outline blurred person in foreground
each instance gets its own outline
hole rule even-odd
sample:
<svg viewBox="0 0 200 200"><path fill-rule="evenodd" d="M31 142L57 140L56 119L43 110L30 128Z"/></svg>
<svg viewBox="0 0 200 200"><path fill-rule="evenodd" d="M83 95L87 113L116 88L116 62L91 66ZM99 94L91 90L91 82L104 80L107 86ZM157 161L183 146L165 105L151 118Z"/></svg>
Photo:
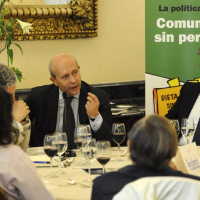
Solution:
<svg viewBox="0 0 200 200"><path fill-rule="evenodd" d="M92 133L92 137L98 140L111 140L112 117L108 94L100 89L93 87L81 80L80 67L74 57L66 54L61 54L54 57L49 64L50 79L54 84L36 87L30 90L32 91L25 100L30 109L30 117L31 121L35 120L35 132L31 138L31 146L42 146L45 134L52 134L55 132L66 132L68 141L68 149L76 149L76 146L74 142L74 130L76 125L83 124L90 124ZM69 106L72 111L70 117L67 114L64 121L65 101L71 98L72 100ZM62 124L67 123L69 118L74 121L67 128Z"/></svg>
<svg viewBox="0 0 200 200"><path fill-rule="evenodd" d="M13 127L12 106L13 100L10 94L5 91L6 90L0 87L0 148L0 186L5 192L9 200L34 200L45 199L52 200L54 199L47 190L45 186L43 185L42 181L38 175L34 166L28 155L17 146L13 144L17 142L18 137L19 133L18 129Z"/></svg>
<svg viewBox="0 0 200 200"><path fill-rule="evenodd" d="M12 98L12 107L13 125L17 128L18 128L20 133L17 140L17 145L19 145L25 152L27 148L30 140L30 120L26 121L22 121L26 118L30 111L28 107L24 102L15 100L15 94L17 79L16 75L11 68L10 68L5 65L0 63L0 87L4 88L7 92L11 94Z"/></svg>
<svg viewBox="0 0 200 200"><path fill-rule="evenodd" d="M108 200L112 199L114 195L120 191L125 185L136 180L140 178L146 177L163 176L173 176L191 178L191 179L200 180L200 177L182 173L182 172L171 169L175 167L171 161L171 160L176 154L178 146L178 143L176 131L170 123L168 119L158 115L151 115L144 118L139 121L134 125L129 133L129 138L127 142L129 148L132 165L130 165L120 169L116 172L110 172L101 176L96 178L93 183L92 196L91 200Z"/></svg>

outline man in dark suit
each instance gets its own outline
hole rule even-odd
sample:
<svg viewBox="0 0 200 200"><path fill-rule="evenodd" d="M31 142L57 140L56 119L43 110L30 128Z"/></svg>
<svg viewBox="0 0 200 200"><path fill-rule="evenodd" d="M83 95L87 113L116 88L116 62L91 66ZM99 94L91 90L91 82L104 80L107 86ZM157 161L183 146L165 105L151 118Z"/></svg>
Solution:
<svg viewBox="0 0 200 200"><path fill-rule="evenodd" d="M175 130L166 118L158 115L151 115L147 117L142 119L135 124L129 133L128 148L129 146L130 156L132 164L122 168L115 172L110 172L102 175L94 179L93 184L92 195L91 200L110 200L116 194L127 184L141 178L148 177L162 176L167 177L173 176L174 177L184 177L194 179L200 181L200 177L182 173L183 172L177 171L175 165L170 161L176 154L178 146L177 135Z"/></svg>
<svg viewBox="0 0 200 200"><path fill-rule="evenodd" d="M180 91L180 94L175 104L168 112L165 116L170 119L178 119L179 123L180 127L181 126L181 122L183 118L193 118L194 120L195 127L197 126L199 118L200 118L200 106L198 106L199 99L200 101L200 95L199 97L200 91L200 83L198 83L186 82L182 87ZM179 134L179 139L182 135L183 134Z"/></svg>
<svg viewBox="0 0 200 200"><path fill-rule="evenodd" d="M50 79L54 84L37 87L32 89L30 93L25 101L31 110L30 115L30 119L35 121L35 132L31 142L31 146L42 146L43 144L44 136L47 134L52 134L56 131L63 132L63 117L64 103L63 94L65 91L68 97L72 96L74 97L71 103L72 110L74 115L75 125L84 124L90 124L92 131L92 137L98 140L111 140L112 117L108 94L99 89L93 87L81 80L80 67L75 59L69 55L63 54L57 56L52 59L49 65L49 68L51 76ZM68 145L70 149L76 148L74 143L72 133L70 135L71 140Z"/></svg>

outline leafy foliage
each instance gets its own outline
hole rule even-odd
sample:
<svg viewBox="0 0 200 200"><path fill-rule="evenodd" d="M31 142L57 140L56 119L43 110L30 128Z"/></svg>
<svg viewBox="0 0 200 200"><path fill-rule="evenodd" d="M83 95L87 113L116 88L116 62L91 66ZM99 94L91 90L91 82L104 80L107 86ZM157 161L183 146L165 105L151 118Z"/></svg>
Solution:
<svg viewBox="0 0 200 200"><path fill-rule="evenodd" d="M24 79L22 75L22 74L21 70L20 72L18 68L12 67L11 68L15 73L19 82L21 83L21 80Z"/></svg>
<svg viewBox="0 0 200 200"><path fill-rule="evenodd" d="M10 19L5 21L4 18L4 16L8 13L10 9L3 10L3 7L6 2L8 3L11 1L9 0L0 0L0 40L5 43L4 46L0 51L0 53L4 50L6 49L7 51L7 58L8 66L12 65L13 63L13 49L11 49L11 45L13 44L17 46L20 50L23 56L23 52L21 47L17 44L12 42L13 40L14 32L14 28L16 28L16 27L23 32L22 28L18 24L16 19L10 18ZM19 81L20 83L23 78L22 73L19 69L18 69L14 67L11 67L11 68L16 74Z"/></svg>

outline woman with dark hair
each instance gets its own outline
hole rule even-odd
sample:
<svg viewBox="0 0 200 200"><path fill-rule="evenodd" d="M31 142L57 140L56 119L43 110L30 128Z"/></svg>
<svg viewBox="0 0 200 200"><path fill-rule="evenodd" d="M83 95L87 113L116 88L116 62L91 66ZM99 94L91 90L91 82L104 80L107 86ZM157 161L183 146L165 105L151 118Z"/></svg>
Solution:
<svg viewBox="0 0 200 200"><path fill-rule="evenodd" d="M41 179L40 179L32 162L29 157L25 154L21 148L15 145L18 137L19 131L12 126L13 119L12 116L12 98L10 94L6 92L4 88L0 88L0 181L0 186L5 192L9 200L34 200L45 199L52 200L54 199L44 186Z"/></svg>
<svg viewBox="0 0 200 200"><path fill-rule="evenodd" d="M183 177L193 179L200 181L200 177L194 176L177 171L171 168L172 166L171 160L176 154L178 146L178 143L176 131L170 123L168 119L158 115L151 115L138 121L133 127L129 133L129 139L127 142L129 149L130 153L130 157L133 164L120 169L116 172L112 172L108 173L96 178L93 183L92 200L108 200L112 199L114 195L118 193L125 185L138 179L145 177L164 176L168 176Z"/></svg>
<svg viewBox="0 0 200 200"><path fill-rule="evenodd" d="M19 133L17 129L12 126L13 121L12 114L12 99L10 94L6 92L3 88L0 88L0 126L0 145L7 145L12 143L16 143L18 141L16 141L18 137Z"/></svg>

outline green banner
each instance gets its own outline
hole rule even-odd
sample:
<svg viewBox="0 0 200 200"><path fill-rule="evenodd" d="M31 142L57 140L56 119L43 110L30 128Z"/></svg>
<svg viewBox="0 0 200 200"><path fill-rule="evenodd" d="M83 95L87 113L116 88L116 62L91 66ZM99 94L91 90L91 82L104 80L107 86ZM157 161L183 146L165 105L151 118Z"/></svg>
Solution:
<svg viewBox="0 0 200 200"><path fill-rule="evenodd" d="M194 0L193 1L189 0L145 0L145 45L146 71L145 78L146 84L145 88L146 92L146 115L154 113L165 115L174 104L179 94L180 87L176 88L188 81L193 81L200 82L200 1Z"/></svg>
<svg viewBox="0 0 200 200"><path fill-rule="evenodd" d="M191 1L181 0L145 0L145 40L146 45L145 49L146 57L146 73L163 77L171 79L179 77L179 81L185 82L189 80L192 80L197 77L200 77L200 56L198 53L200 46L200 1L195 0Z"/></svg>

